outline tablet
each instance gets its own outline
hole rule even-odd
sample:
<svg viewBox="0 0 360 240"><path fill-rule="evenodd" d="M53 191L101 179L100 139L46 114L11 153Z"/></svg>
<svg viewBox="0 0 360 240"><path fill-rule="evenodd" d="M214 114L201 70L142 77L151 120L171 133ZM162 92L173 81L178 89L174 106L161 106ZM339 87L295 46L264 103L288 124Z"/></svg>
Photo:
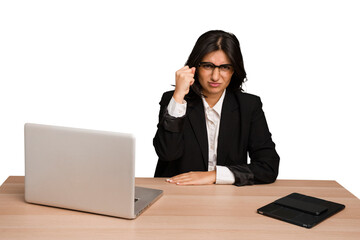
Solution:
<svg viewBox="0 0 360 240"><path fill-rule="evenodd" d="M281 220L290 223L307 228L311 228L317 224L344 209L345 205L321 199L297 193L292 193L269 204L258 209L257 212L260 214Z"/></svg>

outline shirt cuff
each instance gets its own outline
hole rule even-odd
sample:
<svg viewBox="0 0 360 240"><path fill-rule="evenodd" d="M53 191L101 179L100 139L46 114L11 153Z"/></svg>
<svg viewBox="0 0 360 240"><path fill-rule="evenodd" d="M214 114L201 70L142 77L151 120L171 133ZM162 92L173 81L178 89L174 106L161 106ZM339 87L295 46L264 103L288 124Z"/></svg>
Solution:
<svg viewBox="0 0 360 240"><path fill-rule="evenodd" d="M216 184L234 184L235 182L235 177L233 173L227 167L223 166L216 166Z"/></svg>
<svg viewBox="0 0 360 240"><path fill-rule="evenodd" d="M172 97L168 105L167 110L169 115L173 117L180 118L178 117L183 117L186 113L187 102L184 99L182 104L176 102L174 98Z"/></svg>

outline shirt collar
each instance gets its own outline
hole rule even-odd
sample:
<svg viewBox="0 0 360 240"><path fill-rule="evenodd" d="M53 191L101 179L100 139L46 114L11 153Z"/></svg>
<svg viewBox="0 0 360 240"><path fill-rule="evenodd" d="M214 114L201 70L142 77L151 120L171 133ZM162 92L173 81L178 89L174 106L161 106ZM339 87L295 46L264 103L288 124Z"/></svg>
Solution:
<svg viewBox="0 0 360 240"><path fill-rule="evenodd" d="M207 108L212 109L220 115L221 115L222 106L223 104L224 98L226 91L226 89L225 89L222 95L218 101L213 107L214 108L210 108L210 107L203 96L202 97L203 102L204 106L205 111Z"/></svg>

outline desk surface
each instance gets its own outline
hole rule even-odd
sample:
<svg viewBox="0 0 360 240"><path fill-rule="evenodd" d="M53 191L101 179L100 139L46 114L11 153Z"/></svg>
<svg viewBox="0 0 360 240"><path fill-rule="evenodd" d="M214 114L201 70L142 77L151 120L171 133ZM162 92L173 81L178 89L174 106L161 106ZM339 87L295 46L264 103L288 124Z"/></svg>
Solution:
<svg viewBox="0 0 360 240"><path fill-rule="evenodd" d="M353 195L335 181L291 180L279 180L272 184L238 187L231 185L188 186L178 186L167 183L161 178L136 178L136 184L140 186L163 189L165 194L140 216L135 220L128 220L25 203L24 198L24 177L9 177L0 188L0 239L87 239L187 239L248 239L292 239L360 239L360 200ZM257 214L255 209L293 192L297 192L345 204L347 208L311 229L307 229Z"/></svg>

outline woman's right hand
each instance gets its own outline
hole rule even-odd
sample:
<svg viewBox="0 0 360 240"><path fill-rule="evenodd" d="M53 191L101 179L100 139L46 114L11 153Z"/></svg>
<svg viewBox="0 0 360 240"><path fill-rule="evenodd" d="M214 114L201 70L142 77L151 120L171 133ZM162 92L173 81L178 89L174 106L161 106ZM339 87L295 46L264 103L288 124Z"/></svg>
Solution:
<svg viewBox="0 0 360 240"><path fill-rule="evenodd" d="M182 104L185 96L189 92L190 86L194 83L195 67L190 68L187 66L185 66L177 71L176 72L176 83L175 90L173 96L176 102Z"/></svg>

